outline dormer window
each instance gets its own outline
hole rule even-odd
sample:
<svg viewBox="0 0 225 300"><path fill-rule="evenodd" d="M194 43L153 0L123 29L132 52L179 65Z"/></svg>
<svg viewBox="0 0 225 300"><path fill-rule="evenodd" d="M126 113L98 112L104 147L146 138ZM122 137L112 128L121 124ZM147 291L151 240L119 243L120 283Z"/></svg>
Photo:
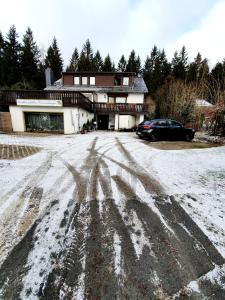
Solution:
<svg viewBox="0 0 225 300"><path fill-rule="evenodd" d="M95 77L90 77L90 85L95 85Z"/></svg>
<svg viewBox="0 0 225 300"><path fill-rule="evenodd" d="M123 77L123 84L124 86L128 86L129 84L129 77Z"/></svg>
<svg viewBox="0 0 225 300"><path fill-rule="evenodd" d="M88 81L88 78L86 77L82 77L82 85L87 85Z"/></svg>
<svg viewBox="0 0 225 300"><path fill-rule="evenodd" d="M80 85L80 77L79 76L75 76L74 79L74 85Z"/></svg>

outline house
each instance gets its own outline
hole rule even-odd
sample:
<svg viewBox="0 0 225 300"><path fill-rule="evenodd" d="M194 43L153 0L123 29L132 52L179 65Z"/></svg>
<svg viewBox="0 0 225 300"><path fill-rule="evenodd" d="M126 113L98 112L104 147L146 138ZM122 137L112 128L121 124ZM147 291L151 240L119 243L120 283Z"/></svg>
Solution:
<svg viewBox="0 0 225 300"><path fill-rule="evenodd" d="M46 88L42 91L2 91L0 94L0 107L8 108L10 114L13 131L17 132L32 131L49 131L62 132L69 134L79 132L85 123L94 119L96 120L97 129L102 130L114 129L116 130L132 128L143 120L145 115L148 111L148 107L144 102L144 96L148 91L143 78L131 72L66 72L62 73L62 78L53 83L52 78L52 73L50 69L46 69Z"/></svg>

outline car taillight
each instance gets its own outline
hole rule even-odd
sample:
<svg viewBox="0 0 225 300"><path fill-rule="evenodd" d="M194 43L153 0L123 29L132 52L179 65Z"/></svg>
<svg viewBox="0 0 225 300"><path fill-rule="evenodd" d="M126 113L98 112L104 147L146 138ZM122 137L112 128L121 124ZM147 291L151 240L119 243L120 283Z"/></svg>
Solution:
<svg viewBox="0 0 225 300"><path fill-rule="evenodd" d="M143 128L146 129L150 129L151 127L151 125L143 125Z"/></svg>

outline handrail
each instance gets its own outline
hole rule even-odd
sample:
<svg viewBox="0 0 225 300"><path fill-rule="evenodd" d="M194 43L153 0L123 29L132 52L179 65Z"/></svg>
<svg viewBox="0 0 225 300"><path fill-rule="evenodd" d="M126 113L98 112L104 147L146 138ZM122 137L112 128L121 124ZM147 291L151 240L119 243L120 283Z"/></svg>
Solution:
<svg viewBox="0 0 225 300"><path fill-rule="evenodd" d="M135 113L133 114L142 113L148 113L148 104L116 103L92 102L80 92L72 91L35 91L25 90L27 91L19 90L2 90L0 93L0 106L10 106L17 105L17 99L32 100L61 100L64 107L80 107L92 112L94 111L98 113Z"/></svg>

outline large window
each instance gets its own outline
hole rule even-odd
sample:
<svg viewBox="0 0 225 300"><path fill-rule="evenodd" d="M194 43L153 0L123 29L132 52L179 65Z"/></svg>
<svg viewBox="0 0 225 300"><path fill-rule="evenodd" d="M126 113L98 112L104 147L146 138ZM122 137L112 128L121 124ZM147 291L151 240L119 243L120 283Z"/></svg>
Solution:
<svg viewBox="0 0 225 300"><path fill-rule="evenodd" d="M75 76L74 79L74 85L80 85L80 77L79 76Z"/></svg>
<svg viewBox="0 0 225 300"><path fill-rule="evenodd" d="M82 85L87 85L88 81L88 78L86 77L82 77Z"/></svg>
<svg viewBox="0 0 225 300"><path fill-rule="evenodd" d="M95 77L90 77L90 85L95 85Z"/></svg>

